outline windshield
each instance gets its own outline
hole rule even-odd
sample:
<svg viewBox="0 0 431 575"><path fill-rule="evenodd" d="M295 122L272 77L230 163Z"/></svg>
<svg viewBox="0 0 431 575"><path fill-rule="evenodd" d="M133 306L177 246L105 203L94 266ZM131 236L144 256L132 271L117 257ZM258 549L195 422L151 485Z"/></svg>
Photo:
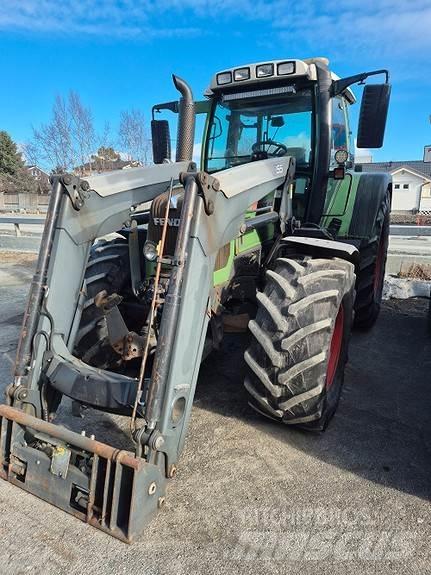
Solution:
<svg viewBox="0 0 431 575"><path fill-rule="evenodd" d="M235 99L216 103L210 122L207 141L205 169L209 172L214 172L252 161L286 155L296 157L297 169L302 166L305 170L311 163L312 138L312 93L309 88L298 92L289 93L269 99L267 95L263 98Z"/></svg>

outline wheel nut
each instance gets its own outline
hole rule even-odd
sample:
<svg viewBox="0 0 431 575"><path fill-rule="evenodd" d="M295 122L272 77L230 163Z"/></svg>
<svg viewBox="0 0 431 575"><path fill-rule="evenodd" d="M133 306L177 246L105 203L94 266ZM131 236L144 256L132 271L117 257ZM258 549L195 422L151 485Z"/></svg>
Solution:
<svg viewBox="0 0 431 575"><path fill-rule="evenodd" d="M165 506L166 500L164 499L166 498L162 496L158 498L158 508L160 509Z"/></svg>
<svg viewBox="0 0 431 575"><path fill-rule="evenodd" d="M170 478L174 478L176 476L177 470L176 466L174 464L169 467L168 476Z"/></svg>

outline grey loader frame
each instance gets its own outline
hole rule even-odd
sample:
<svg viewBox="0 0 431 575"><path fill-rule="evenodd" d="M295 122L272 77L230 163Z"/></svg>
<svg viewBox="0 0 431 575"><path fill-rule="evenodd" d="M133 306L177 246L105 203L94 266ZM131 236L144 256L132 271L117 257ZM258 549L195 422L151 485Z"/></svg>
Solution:
<svg viewBox="0 0 431 575"><path fill-rule="evenodd" d="M84 181L69 175L56 178L35 277L32 284L17 356L14 381L7 390L8 405L1 405L0 468L1 477L124 541L130 542L140 534L154 512L163 505L167 481L175 475L176 465L184 443L210 314L215 260L219 249L240 234L244 227L246 210L254 202L277 189L286 194L294 175L295 163L291 157L279 157L232 168L211 176L195 172L193 163L179 162L91 177ZM108 394L115 404L130 408L135 399L138 380L88 366L73 356L72 352L85 297L84 274L91 246L95 239L129 225L137 205L149 201L167 189L171 181L183 183L185 192L173 269L162 317L159 339L146 399L140 406L143 425L135 435L136 453L124 452L51 423L51 414L64 393L79 401L86 379L91 376L94 406Z"/></svg>

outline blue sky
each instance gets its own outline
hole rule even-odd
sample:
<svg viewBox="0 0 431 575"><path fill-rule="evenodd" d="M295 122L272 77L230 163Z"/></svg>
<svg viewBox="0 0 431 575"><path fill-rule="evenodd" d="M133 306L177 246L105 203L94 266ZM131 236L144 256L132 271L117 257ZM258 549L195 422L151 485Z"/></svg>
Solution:
<svg viewBox="0 0 431 575"><path fill-rule="evenodd" d="M151 104L177 97L170 79L172 71L187 79L193 87L196 98L200 98L213 73L224 68L249 62L296 57L328 56L333 70L341 76L384 67L390 68L393 88L384 149L372 152L375 160L420 159L425 144L431 144L431 57L431 0L329 0L305 2L288 0L168 0L164 1L124 0L93 2L86 0L3 0L0 4L0 65L3 75L0 97L0 128L8 131L17 142L24 142L31 137L31 126L48 121L55 94L65 94L71 89L78 91L85 104L92 108L96 126L101 130L106 120L115 128L121 111L137 106L149 115ZM358 105L351 111L355 130Z"/></svg>

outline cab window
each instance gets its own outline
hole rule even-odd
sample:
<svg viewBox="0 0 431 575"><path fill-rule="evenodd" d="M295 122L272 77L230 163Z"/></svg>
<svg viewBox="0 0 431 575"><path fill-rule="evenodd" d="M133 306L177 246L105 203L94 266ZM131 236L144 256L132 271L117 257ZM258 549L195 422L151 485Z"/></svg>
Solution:
<svg viewBox="0 0 431 575"><path fill-rule="evenodd" d="M337 97L332 99L332 119L331 142L330 167L334 167L336 163L335 160L335 155L336 151L341 149L348 150L348 133L346 117L345 103L343 97Z"/></svg>

